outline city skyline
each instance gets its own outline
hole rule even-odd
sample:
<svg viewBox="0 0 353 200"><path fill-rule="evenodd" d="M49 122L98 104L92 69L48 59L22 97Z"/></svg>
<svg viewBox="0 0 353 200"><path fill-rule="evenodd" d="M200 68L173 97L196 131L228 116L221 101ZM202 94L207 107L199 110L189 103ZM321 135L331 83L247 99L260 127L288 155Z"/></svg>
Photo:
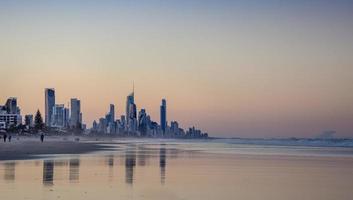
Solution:
<svg viewBox="0 0 353 200"><path fill-rule="evenodd" d="M353 131L353 70L353 41L352 2L340 0L334 2L322 1L269 1L186 1L157 3L140 1L134 2L83 2L72 1L29 3L18 1L0 1L0 44L1 87L0 102L4 103L9 96L17 97L23 113L34 113L39 108L44 117L44 101L42 88L52 87L61 92L56 101L66 105L73 96L82 100L83 120L90 125L94 119L105 114L109 104L114 103L116 113L120 115L125 112L125 97L131 90L131 81L135 80L138 97L135 104L144 106L154 120L159 121L160 98L168 98L168 118L174 119L185 127L194 125L215 136L238 137L313 137L325 131L334 130L337 137L353 137Z"/></svg>
<svg viewBox="0 0 353 200"><path fill-rule="evenodd" d="M95 199L196 200L214 199L219 200L260 200L264 199L279 200L350 200L353 195L353 126L353 0L88 0L0 0L0 200L74 199L79 200Z"/></svg>
<svg viewBox="0 0 353 200"><path fill-rule="evenodd" d="M167 115L166 98L161 99L160 114L160 123L154 121L142 105L139 109L135 102L135 92L133 83L133 90L126 98L126 107L125 114L116 117L115 106L112 102L109 106L109 109L105 116L101 116L98 120L93 120L91 127L88 127L86 122L82 121L84 115L81 109L81 99L71 97L66 108L64 104L56 102L56 92L55 88L45 88L44 91L44 119L46 131L60 133L62 134L67 133L87 135L94 135L98 134L102 136L133 137L168 138L185 138L189 139L198 138L208 138L208 133L204 132L193 125L188 128L182 128L176 120L167 121ZM41 126L39 118L42 118L38 108L34 123L34 113L29 113L25 114L21 113L21 108L17 101L17 97L9 97L4 105L0 105L0 131L14 130L26 133L32 133L39 130L35 127Z"/></svg>

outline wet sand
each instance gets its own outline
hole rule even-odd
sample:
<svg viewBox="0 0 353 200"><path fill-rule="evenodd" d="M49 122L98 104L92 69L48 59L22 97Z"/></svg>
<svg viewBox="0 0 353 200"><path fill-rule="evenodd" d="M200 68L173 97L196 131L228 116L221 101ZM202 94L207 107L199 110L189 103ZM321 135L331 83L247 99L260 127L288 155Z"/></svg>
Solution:
<svg viewBox="0 0 353 200"><path fill-rule="evenodd" d="M32 200L65 199L90 200L103 199L180 200L227 200L231 199L254 200L272 199L277 200L330 200L334 199L351 200L353 195L352 187L353 183L353 157L339 151L339 154L332 154L328 157L326 151L337 152L336 148L325 148L313 156L311 147L301 148L306 154L301 153L295 156L288 154L288 150L299 150L296 148L286 147L286 151L281 147L273 147L270 151L272 155L255 154L251 147L246 148L249 154L245 154L243 146L234 145L232 150L243 149L242 154L232 151L227 144L214 146L210 143L185 141L176 143L165 141L137 140L123 141L122 140L109 142L117 148L113 151L103 151L87 154L65 155L41 159L29 160L0 161L0 199L27 199ZM61 143L69 148L74 142L52 141L53 145ZM32 141L36 146L42 145L36 141ZM110 143L105 141L94 142L108 144ZM266 151L265 147L260 148Z"/></svg>
<svg viewBox="0 0 353 200"><path fill-rule="evenodd" d="M0 146L0 160L15 160L30 159L44 157L40 155L61 154L81 154L90 152L97 151L104 149L104 147L100 146L96 143L88 143L75 141L72 139L65 141L61 138L54 138L56 139L47 138L44 142L40 142L39 138L19 138L19 141L17 138L13 138L11 142L4 142L1 139Z"/></svg>

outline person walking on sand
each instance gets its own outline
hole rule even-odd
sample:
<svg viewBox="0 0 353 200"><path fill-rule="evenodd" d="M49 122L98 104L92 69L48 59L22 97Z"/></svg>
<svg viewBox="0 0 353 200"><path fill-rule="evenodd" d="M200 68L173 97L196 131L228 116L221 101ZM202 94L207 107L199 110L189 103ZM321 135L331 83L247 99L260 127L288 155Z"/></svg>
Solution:
<svg viewBox="0 0 353 200"><path fill-rule="evenodd" d="M11 142L12 136L10 134L8 137L8 142Z"/></svg>
<svg viewBox="0 0 353 200"><path fill-rule="evenodd" d="M42 133L40 137L42 143L44 140L44 134Z"/></svg>
<svg viewBox="0 0 353 200"><path fill-rule="evenodd" d="M6 142L7 136L7 134L4 134L4 142Z"/></svg>

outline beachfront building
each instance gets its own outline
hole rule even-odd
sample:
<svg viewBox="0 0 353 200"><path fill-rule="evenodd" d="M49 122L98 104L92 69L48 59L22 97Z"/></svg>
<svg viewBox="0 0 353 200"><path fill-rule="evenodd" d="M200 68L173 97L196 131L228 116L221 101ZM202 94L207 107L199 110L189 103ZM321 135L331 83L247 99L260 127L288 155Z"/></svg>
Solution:
<svg viewBox="0 0 353 200"><path fill-rule="evenodd" d="M113 124L115 121L115 108L114 104L110 104L110 110L109 111L110 119L109 123Z"/></svg>
<svg viewBox="0 0 353 200"><path fill-rule="evenodd" d="M162 99L162 103L160 107L160 122L161 128L163 132L163 134L165 134L167 125L167 121L166 100L164 99Z"/></svg>
<svg viewBox="0 0 353 200"><path fill-rule="evenodd" d="M174 137L178 137L182 136L181 131L180 133L179 125L177 121L171 121L171 125L170 130L172 136Z"/></svg>
<svg viewBox="0 0 353 200"><path fill-rule="evenodd" d="M127 96L126 105L126 127L125 127L127 132L136 132L137 130L137 110L136 105L134 101L134 89L133 92L129 95Z"/></svg>
<svg viewBox="0 0 353 200"><path fill-rule="evenodd" d="M189 129L186 133L185 137L188 138L208 138L208 134L206 133L202 133L201 130L199 130L194 127L190 128Z"/></svg>
<svg viewBox="0 0 353 200"><path fill-rule="evenodd" d="M46 126L50 127L52 124L53 109L55 105L55 89L53 88L46 88L45 91L45 122Z"/></svg>
<svg viewBox="0 0 353 200"><path fill-rule="evenodd" d="M34 122L33 119L34 119L32 114L27 114L29 115L25 115L25 124L27 128L30 128L34 126Z"/></svg>
<svg viewBox="0 0 353 200"><path fill-rule="evenodd" d="M17 105L17 98L15 97L11 97L9 98L8 98L5 104L4 108L8 114L19 114L20 112L19 107Z"/></svg>
<svg viewBox="0 0 353 200"><path fill-rule="evenodd" d="M9 97L11 98L8 98L5 104L6 105L0 106L0 120L1 128L4 129L9 128L15 126L21 125L22 123L22 117L20 114L20 109L17 105L17 98L13 97Z"/></svg>
<svg viewBox="0 0 353 200"><path fill-rule="evenodd" d="M134 99L134 91L127 96L126 103L126 116L122 115L119 119L115 121L115 114L114 105L110 103L110 108L108 113L103 117L98 120L93 122L92 127L90 131L93 133L106 134L115 134L121 136L138 136L143 137L166 138L207 138L207 134L203 133L199 130L192 128L186 134L184 129L180 128L178 121L172 121L170 126L168 126L167 119L167 109L166 100L162 98L160 109L160 124L151 120L151 117L147 113L146 109L141 109L137 116L136 112L137 108Z"/></svg>
<svg viewBox="0 0 353 200"><path fill-rule="evenodd" d="M6 123L2 121L0 121L0 130L6 129Z"/></svg>
<svg viewBox="0 0 353 200"><path fill-rule="evenodd" d="M4 128L9 128L13 126L17 126L22 124L22 116L18 114L7 114L9 113L1 114L0 112L0 122L4 125L1 125L6 127Z"/></svg>
<svg viewBox="0 0 353 200"><path fill-rule="evenodd" d="M149 127L148 121L147 114L145 109L141 109L139 113L138 120L138 129L141 136L147 136L148 130L148 125Z"/></svg>
<svg viewBox="0 0 353 200"><path fill-rule="evenodd" d="M64 127L67 127L65 128L69 127L70 113L70 112L69 108L64 108Z"/></svg>
<svg viewBox="0 0 353 200"><path fill-rule="evenodd" d="M53 108L51 120L51 127L61 128L65 127L65 111L64 104L56 104Z"/></svg>
<svg viewBox="0 0 353 200"><path fill-rule="evenodd" d="M70 123L70 127L73 128L81 128L82 122L82 118L81 107L80 100L79 100L76 98L72 98L71 101L71 110Z"/></svg>

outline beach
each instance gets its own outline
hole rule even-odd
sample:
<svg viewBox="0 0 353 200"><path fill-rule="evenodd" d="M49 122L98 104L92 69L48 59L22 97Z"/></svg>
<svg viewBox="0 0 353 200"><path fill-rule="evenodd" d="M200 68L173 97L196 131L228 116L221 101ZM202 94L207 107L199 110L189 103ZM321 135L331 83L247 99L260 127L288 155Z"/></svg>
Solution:
<svg viewBox="0 0 353 200"><path fill-rule="evenodd" d="M61 138L53 138L41 143L35 138L21 139L12 143L1 144L0 179L0 199L27 199L32 200L44 199L75 199L82 200L103 198L108 199L178 200L182 199L191 200L227 200L231 199L260 200L266 199L277 200L310 200L314 199L327 200L335 199L350 200L353 195L351 188L353 184L353 157L352 148L329 147L285 146L272 146L233 144L234 140L172 140L150 139L109 139L97 141L93 138L81 138L79 142L70 137L65 141Z"/></svg>
<svg viewBox="0 0 353 200"><path fill-rule="evenodd" d="M62 154L79 154L86 153L103 149L103 147L96 144L92 142L85 142L75 141L75 137L46 137L44 142L40 142L40 138L30 137L13 137L11 142L4 142L1 139L0 146L0 160L16 160L36 158L44 157L45 155Z"/></svg>

